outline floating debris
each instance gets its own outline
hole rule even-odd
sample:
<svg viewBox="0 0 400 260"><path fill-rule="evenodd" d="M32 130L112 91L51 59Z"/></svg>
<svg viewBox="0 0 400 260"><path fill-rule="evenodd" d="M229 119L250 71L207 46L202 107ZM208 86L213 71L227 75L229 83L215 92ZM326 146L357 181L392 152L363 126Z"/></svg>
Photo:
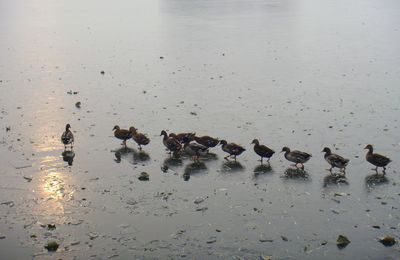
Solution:
<svg viewBox="0 0 400 260"><path fill-rule="evenodd" d="M216 242L217 240L215 236L213 236L209 238L206 242L207 244L211 244Z"/></svg>
<svg viewBox="0 0 400 260"><path fill-rule="evenodd" d="M199 197L194 200L194 204L199 204L203 202L204 200L208 198L208 197L203 198Z"/></svg>
<svg viewBox="0 0 400 260"><path fill-rule="evenodd" d="M26 182L31 182L33 178L31 177L23 176L24 179L28 181Z"/></svg>
<svg viewBox="0 0 400 260"><path fill-rule="evenodd" d="M336 243L339 249L340 247L340 249L346 247L350 242L350 241L347 237L343 235L339 235Z"/></svg>
<svg viewBox="0 0 400 260"><path fill-rule="evenodd" d="M81 102L76 102L75 105L75 107L80 108L81 108Z"/></svg>
<svg viewBox="0 0 400 260"><path fill-rule="evenodd" d="M139 177L137 178L141 181L149 181L149 174L145 172L141 172Z"/></svg>
<svg viewBox="0 0 400 260"><path fill-rule="evenodd" d="M393 246L396 242L395 238L394 238L390 236L386 236L384 237L379 239L379 242L383 244L384 246L389 247L389 246Z"/></svg>
<svg viewBox="0 0 400 260"><path fill-rule="evenodd" d="M56 229L56 225L54 224L47 224L47 229L52 230Z"/></svg>

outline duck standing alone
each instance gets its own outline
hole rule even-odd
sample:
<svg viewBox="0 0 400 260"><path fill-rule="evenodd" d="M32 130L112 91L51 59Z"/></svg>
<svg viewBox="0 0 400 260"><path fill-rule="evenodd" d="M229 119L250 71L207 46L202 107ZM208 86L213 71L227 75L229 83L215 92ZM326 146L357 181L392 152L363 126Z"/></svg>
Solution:
<svg viewBox="0 0 400 260"><path fill-rule="evenodd" d="M260 162L261 160L261 165L263 162L263 158L268 158L267 160L268 164L271 157L272 157L275 152L271 149L264 145L260 145L258 139L254 139L251 144L254 144L254 149L255 153L261 157Z"/></svg>
<svg viewBox="0 0 400 260"><path fill-rule="evenodd" d="M385 174L386 167L391 161L388 157L375 153L373 153L373 146L370 144L369 144L363 149L368 149L368 151L366 155L366 160L375 166L377 167L374 169L378 174L378 167L383 167L383 174Z"/></svg>
<svg viewBox="0 0 400 260"><path fill-rule="evenodd" d="M126 142L128 140L131 138L132 138L132 132L130 130L122 129L117 125L115 125L113 129L114 133L114 136L119 139L123 141L121 145L124 145L122 146L127 147Z"/></svg>
<svg viewBox="0 0 400 260"><path fill-rule="evenodd" d="M241 146L234 143L227 143L227 141L225 140L221 140L220 143L221 146L222 144L222 150L230 155L227 156L223 158L228 161L228 157L233 156L234 156L234 160L236 161L236 156L237 156L243 153L246 149Z"/></svg>
<svg viewBox="0 0 400 260"><path fill-rule="evenodd" d="M70 124L67 124L63 133L61 137L61 141L64 145L65 151L67 147L67 145L70 145L71 147L71 151L73 148L74 140L74 136L72 132L70 130L71 127Z"/></svg>
<svg viewBox="0 0 400 260"><path fill-rule="evenodd" d="M132 138L139 146L139 150L142 150L142 145L146 145L149 144L150 140L146 135L139 132L137 130L135 127L130 127L129 131L130 130L132 134Z"/></svg>
<svg viewBox="0 0 400 260"><path fill-rule="evenodd" d="M162 130L160 136L163 136L163 143L165 147L166 147L170 154L173 153L174 155L181 150L182 146L180 142L176 139L173 137L169 137L165 130Z"/></svg>
<svg viewBox="0 0 400 260"><path fill-rule="evenodd" d="M332 174L332 169L336 167L337 168L338 168L345 173L346 166L348 165L349 161L349 159L346 159L341 156L338 155L331 152L330 148L326 147L323 147L325 148L321 151L325 153L324 155L324 159L331 165L331 168L327 170L329 170Z"/></svg>
<svg viewBox="0 0 400 260"><path fill-rule="evenodd" d="M292 151L287 147L283 147L281 152L285 152L284 157L289 161L294 162L296 167L297 167L299 163L304 171L304 163L306 163L312 156L312 155L305 152L298 151L296 150Z"/></svg>

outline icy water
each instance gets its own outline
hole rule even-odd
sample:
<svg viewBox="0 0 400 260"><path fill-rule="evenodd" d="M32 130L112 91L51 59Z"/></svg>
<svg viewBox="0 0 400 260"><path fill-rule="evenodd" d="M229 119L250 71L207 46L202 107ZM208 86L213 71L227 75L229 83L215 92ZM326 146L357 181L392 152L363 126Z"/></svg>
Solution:
<svg viewBox="0 0 400 260"><path fill-rule="evenodd" d="M399 259L399 244L387 248L377 241L386 234L400 240L399 166L400 46L400 3L394 0L316 1L312 0L254 1L235 0L65 1L22 1L0 0L0 179L0 259L221 259ZM192 164L189 158L170 160L163 147L160 131L174 132L192 131L242 144L247 150L235 164L224 161L224 154L219 146L199 165ZM279 153L284 145L313 154L305 169L309 178L286 177L284 172L291 164ZM132 125L150 136L151 143L140 154L132 141L127 142L129 149L121 149L120 140L114 139L112 129L116 124L125 129ZM325 146L350 159L345 180L330 179L321 149ZM376 178L365 158L364 145L372 143L376 151L391 158L386 178ZM72 167L63 159L60 138L66 123L70 123L76 139ZM277 151L271 160L271 168L261 167L250 143L255 138ZM341 249L335 244L339 235L345 235L352 243ZM54 239L59 245L57 252L49 252L43 247ZM151 175L148 182L137 180L142 171Z"/></svg>

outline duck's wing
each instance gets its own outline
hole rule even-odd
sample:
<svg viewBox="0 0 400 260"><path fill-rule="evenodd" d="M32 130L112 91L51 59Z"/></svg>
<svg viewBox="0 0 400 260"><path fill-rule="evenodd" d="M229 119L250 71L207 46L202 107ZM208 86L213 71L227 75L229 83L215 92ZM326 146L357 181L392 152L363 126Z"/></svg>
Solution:
<svg viewBox="0 0 400 260"><path fill-rule="evenodd" d="M337 166L344 166L348 164L349 160L350 159L345 159L345 158L336 154L332 154L327 157L327 161L332 165Z"/></svg>
<svg viewBox="0 0 400 260"><path fill-rule="evenodd" d="M273 150L268 147L264 145L261 145L258 147L262 148L260 149L266 153L271 154L275 153L274 150Z"/></svg>
<svg viewBox="0 0 400 260"><path fill-rule="evenodd" d="M376 154L371 155L373 156L373 160L378 164L384 165L382 164L387 164L392 161L391 160L391 159L385 156L375 153Z"/></svg>
<svg viewBox="0 0 400 260"><path fill-rule="evenodd" d="M294 157L295 159L300 160L302 161L307 160L311 157L311 154L308 154L308 153L295 150L295 151L290 152L290 155Z"/></svg>
<svg viewBox="0 0 400 260"><path fill-rule="evenodd" d="M181 148L181 144L174 138L168 138L165 143L166 143L167 148L171 150L180 150Z"/></svg>
<svg viewBox="0 0 400 260"><path fill-rule="evenodd" d="M240 153L244 151L246 151L244 150L246 149L241 146L234 143L229 143L228 145L227 143L227 148L233 153Z"/></svg>
<svg viewBox="0 0 400 260"><path fill-rule="evenodd" d="M190 149L191 149L195 152L197 153L202 152L206 152L208 149L209 148L201 144L195 143L190 143L189 145Z"/></svg>

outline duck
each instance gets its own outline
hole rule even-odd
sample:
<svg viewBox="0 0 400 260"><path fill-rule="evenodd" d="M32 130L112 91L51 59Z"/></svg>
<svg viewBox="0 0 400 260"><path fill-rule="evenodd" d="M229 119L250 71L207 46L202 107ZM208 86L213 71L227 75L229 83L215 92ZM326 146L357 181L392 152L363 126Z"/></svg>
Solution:
<svg viewBox="0 0 400 260"><path fill-rule="evenodd" d="M331 168L327 170L329 170L332 174L332 169L336 167L340 169L341 171L345 172L346 166L348 165L349 161L349 159L346 159L341 156L338 155L331 152L330 148L326 147L324 147L322 151L322 152L326 153L324 155L325 160L331 165Z"/></svg>
<svg viewBox="0 0 400 260"><path fill-rule="evenodd" d="M132 138L139 146L139 150L142 150L142 145L146 145L149 144L150 140L146 135L139 132L137 130L135 127L130 127L129 131L132 133Z"/></svg>
<svg viewBox="0 0 400 260"><path fill-rule="evenodd" d="M230 156L234 156L234 160L236 161L236 156L237 156L243 153L246 149L241 146L234 143L227 143L227 141L226 140L222 140L218 143L221 145L222 145L222 150L230 155L227 156L223 158L227 161Z"/></svg>
<svg viewBox="0 0 400 260"><path fill-rule="evenodd" d="M284 157L289 161L294 162L296 167L297 167L299 163L301 166L300 168L304 170L304 163L306 163L312 156L312 155L305 152L300 151L296 150L292 151L287 147L283 147L281 152L285 152Z"/></svg>
<svg viewBox="0 0 400 260"><path fill-rule="evenodd" d="M71 127L69 123L65 125L65 130L62 134L61 137L61 141L64 145L65 150L67 149L67 145L70 145L71 147L71 151L73 148L74 140L74 136L72 132L70 130Z"/></svg>
<svg viewBox="0 0 400 260"><path fill-rule="evenodd" d="M179 134L171 133L170 132L169 137L172 137L179 141L181 144L188 141L192 141L195 135L195 133L191 133L187 132L189 133L177 133Z"/></svg>
<svg viewBox="0 0 400 260"><path fill-rule="evenodd" d="M207 147L210 148L214 147L218 145L219 141L217 138L214 138L209 136L205 136L197 137L199 136L194 136L194 141L198 142L197 143Z"/></svg>
<svg viewBox="0 0 400 260"><path fill-rule="evenodd" d="M387 157L376 153L373 153L373 146L370 144L369 144L363 149L368 149L368 151L366 155L366 160L370 163L377 167L374 169L378 174L378 167L383 167L383 173L385 176L386 167L391 161L392 160Z"/></svg>
<svg viewBox="0 0 400 260"><path fill-rule="evenodd" d="M199 157L208 154L208 147L201 144L199 144L195 142L186 141L184 144L183 148L186 153L192 156L192 160L193 159L195 163L200 163Z"/></svg>
<svg viewBox="0 0 400 260"><path fill-rule="evenodd" d="M168 150L171 155L171 153L175 154L181 150L182 146L180 142L176 139L174 137L168 136L168 135L165 130L162 130L160 136L163 136L163 143L164 145Z"/></svg>
<svg viewBox="0 0 400 260"><path fill-rule="evenodd" d="M117 125L115 125L113 129L114 133L114 136L119 139L123 141L121 145L124 145L122 146L127 147L126 142L128 140L131 138L132 138L132 132L130 130L122 129Z"/></svg>
<svg viewBox="0 0 400 260"><path fill-rule="evenodd" d="M254 144L254 149L255 153L261 157L260 162L261 160L261 165L263 162L263 158L268 158L267 160L268 164L271 157L272 157L275 152L275 151L271 149L264 145L260 145L258 139L254 139L251 144Z"/></svg>

